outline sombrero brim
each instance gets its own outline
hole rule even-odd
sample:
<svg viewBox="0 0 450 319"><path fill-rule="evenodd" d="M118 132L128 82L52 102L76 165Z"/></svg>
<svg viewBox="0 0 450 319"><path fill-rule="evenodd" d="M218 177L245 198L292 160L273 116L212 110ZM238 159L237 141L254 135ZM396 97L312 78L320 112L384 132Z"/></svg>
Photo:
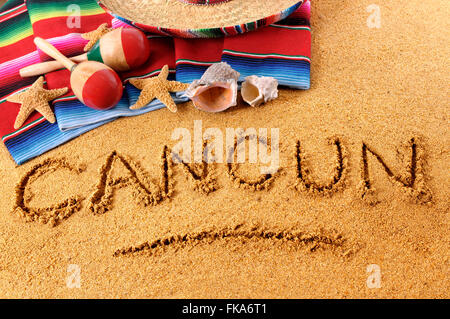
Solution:
<svg viewBox="0 0 450 319"><path fill-rule="evenodd" d="M234 35L255 30L259 28L279 21L287 17L297 10L304 2L304 0L273 0L269 1L253 0L234 0L220 4L206 6L186 4L176 0L130 0L126 1L112 0L100 0L99 4L109 13L119 19L149 32L179 37L192 38L207 38Z"/></svg>

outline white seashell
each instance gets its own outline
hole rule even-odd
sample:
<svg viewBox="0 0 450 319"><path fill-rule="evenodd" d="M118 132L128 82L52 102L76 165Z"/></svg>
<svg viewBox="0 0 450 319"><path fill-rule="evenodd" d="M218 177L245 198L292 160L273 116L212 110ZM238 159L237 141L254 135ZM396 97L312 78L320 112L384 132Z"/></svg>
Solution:
<svg viewBox="0 0 450 319"><path fill-rule="evenodd" d="M245 81L242 85L241 92L244 101L254 107L275 99L278 98L278 82L275 78L271 77L266 77L250 76L246 77Z"/></svg>
<svg viewBox="0 0 450 319"><path fill-rule="evenodd" d="M237 105L237 94L238 86L237 82L239 78L240 73L232 69L231 66L224 62L215 64L208 68L200 80L195 80L186 91L186 96L190 98L198 109L209 112L220 112Z"/></svg>

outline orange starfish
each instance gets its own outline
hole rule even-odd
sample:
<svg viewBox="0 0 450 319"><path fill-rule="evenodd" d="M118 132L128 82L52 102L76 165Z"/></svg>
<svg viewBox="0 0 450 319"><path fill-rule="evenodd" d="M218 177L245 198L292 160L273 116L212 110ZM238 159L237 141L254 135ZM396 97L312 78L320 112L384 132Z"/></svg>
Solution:
<svg viewBox="0 0 450 319"><path fill-rule="evenodd" d="M44 81L44 77L40 76L33 84L30 88L25 91L15 94L7 98L7 101L21 104L20 109L15 121L14 126L15 129L19 129L34 110L38 111L40 113L51 123L55 123L56 119L50 107L48 102L68 92L68 88L64 88L49 90L43 88Z"/></svg>
<svg viewBox="0 0 450 319"><path fill-rule="evenodd" d="M177 107L171 96L169 92L178 92L183 91L187 89L189 85L180 82L174 81L168 81L167 78L169 74L169 69L167 64L162 69L160 74L155 77L144 79L131 79L130 83L138 89L142 90L138 100L130 109L139 109L145 106L149 103L156 98L162 102L172 112L177 112Z"/></svg>
<svg viewBox="0 0 450 319"><path fill-rule="evenodd" d="M89 42L85 45L84 50L85 52L89 51L102 36L108 33L113 29L109 28L107 23L103 23L105 24L100 25L97 29L87 33L85 33L81 35L85 40L89 40Z"/></svg>

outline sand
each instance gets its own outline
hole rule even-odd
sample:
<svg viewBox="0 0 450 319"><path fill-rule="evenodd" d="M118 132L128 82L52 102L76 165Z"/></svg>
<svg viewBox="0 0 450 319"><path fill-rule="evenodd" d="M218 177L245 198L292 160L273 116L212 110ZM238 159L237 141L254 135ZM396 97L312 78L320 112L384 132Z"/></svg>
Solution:
<svg viewBox="0 0 450 319"><path fill-rule="evenodd" d="M118 120L86 134L20 167L16 167L5 148L0 146L0 297L65 298L135 298L429 298L449 298L449 274L449 121L449 24L450 4L444 0L380 1L381 29L369 28L366 22L370 14L366 10L373 0L350 1L314 0L313 5L313 45L312 88L308 91L281 90L279 99L257 108L242 105L222 114L208 114L195 110L190 102L180 106L176 115L162 109L139 117ZM280 128L280 171L274 176L259 178L259 164L228 165L223 164L185 167L170 162L170 149L177 143L170 138L175 128L186 128L192 132L195 120L201 120L204 128Z"/></svg>

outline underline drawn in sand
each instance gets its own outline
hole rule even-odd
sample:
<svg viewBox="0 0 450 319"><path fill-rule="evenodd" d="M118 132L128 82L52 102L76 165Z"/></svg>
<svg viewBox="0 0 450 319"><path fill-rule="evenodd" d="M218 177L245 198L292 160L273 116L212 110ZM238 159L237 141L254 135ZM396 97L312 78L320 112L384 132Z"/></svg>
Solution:
<svg viewBox="0 0 450 319"><path fill-rule="evenodd" d="M117 250L114 254L115 257L124 256L134 256L140 254L147 254L151 256L170 248L178 249L188 247L192 247L201 244L210 244L216 241L240 240L244 242L252 240L268 240L282 244L293 244L296 248L301 247L305 247L311 252L315 252L322 249L326 250L330 250L342 257L349 257L357 251L357 246L349 245L347 240L341 235L335 232L331 232L327 235L323 231L317 234L286 230L275 231L264 229L258 226L245 227L242 223L234 227L228 227L217 230L213 228L201 232L189 233L182 235L175 235L159 238L153 241L143 243L139 245Z"/></svg>
<svg viewBox="0 0 450 319"><path fill-rule="evenodd" d="M160 182L155 182L144 169L137 162L114 151L107 158L99 173L99 179L94 191L88 200L88 209L94 214L103 214L112 209L115 188L132 187L134 201L145 207L156 205L174 195L174 182L173 174L174 166L182 166L185 173L195 189L201 194L209 194L219 188L214 175L215 165L204 163L192 164L180 163L174 164L174 155L168 146L164 146L160 159ZM399 148L398 154L405 154L409 153L406 166L407 173L403 175L397 175L390 169L385 160L366 143L362 143L361 153L360 178L358 185L362 199L369 204L373 205L377 203L376 192L372 184L368 163L372 154L392 183L404 191L416 204L432 204L432 195L426 183L424 150L420 138L413 138ZM21 179L16 188L16 198L13 211L28 221L38 221L45 224L49 223L54 226L80 209L84 198L80 196L72 196L61 203L42 208L33 208L29 206L30 200L25 197L25 193L28 186L41 176L62 169L67 169L80 175L85 168L72 166L64 159L54 159L50 158L32 167ZM319 185L310 176L310 172L306 165L305 155L299 140L295 145L296 190L300 193L332 196L338 192L342 192L347 186L344 182L348 169L347 151L341 139L335 137L328 140L335 150L335 166L329 178L330 182L325 185ZM277 174L269 175L262 175L259 179L249 180L239 176L238 171L240 163L225 164L228 175L234 186L250 189L256 192L263 190L269 191L270 184L277 178ZM118 162L124 166L128 172L126 176L114 178L112 174L114 162Z"/></svg>

